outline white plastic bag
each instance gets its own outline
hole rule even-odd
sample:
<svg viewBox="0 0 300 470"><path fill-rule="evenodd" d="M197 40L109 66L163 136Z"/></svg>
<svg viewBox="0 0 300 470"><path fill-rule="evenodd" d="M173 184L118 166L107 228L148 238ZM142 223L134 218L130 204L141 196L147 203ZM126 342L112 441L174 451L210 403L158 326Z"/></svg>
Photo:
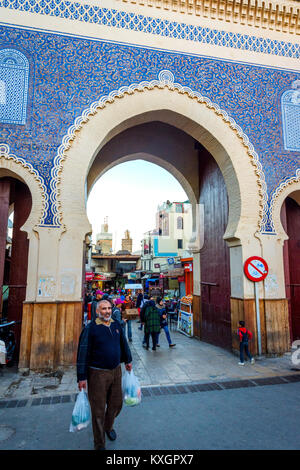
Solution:
<svg viewBox="0 0 300 470"><path fill-rule="evenodd" d="M88 400L87 393L82 388L77 397L73 411L69 431L71 432L75 432L87 427L90 423L91 417L90 405Z"/></svg>
<svg viewBox="0 0 300 470"><path fill-rule="evenodd" d="M122 387L124 403L128 406L133 406L139 404L141 401L141 389L139 381L132 370L130 372L126 370L124 376L123 374L122 383Z"/></svg>

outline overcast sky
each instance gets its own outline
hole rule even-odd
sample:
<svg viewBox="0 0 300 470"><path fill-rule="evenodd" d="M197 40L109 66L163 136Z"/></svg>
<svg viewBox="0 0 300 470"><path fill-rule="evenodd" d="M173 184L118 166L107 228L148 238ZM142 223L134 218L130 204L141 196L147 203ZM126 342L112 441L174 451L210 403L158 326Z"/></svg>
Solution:
<svg viewBox="0 0 300 470"><path fill-rule="evenodd" d="M133 251L140 250L141 246L140 242L145 232L155 228L155 217L157 206L167 200L180 202L187 201L187 196L180 184L169 172L158 166L143 160L136 160L120 164L105 173L94 186L89 196L87 204L87 214L93 229L93 244L96 234L100 232L105 217L108 217L109 232L113 234L113 251L121 250L121 240L124 236L124 232L128 229L133 240Z"/></svg>

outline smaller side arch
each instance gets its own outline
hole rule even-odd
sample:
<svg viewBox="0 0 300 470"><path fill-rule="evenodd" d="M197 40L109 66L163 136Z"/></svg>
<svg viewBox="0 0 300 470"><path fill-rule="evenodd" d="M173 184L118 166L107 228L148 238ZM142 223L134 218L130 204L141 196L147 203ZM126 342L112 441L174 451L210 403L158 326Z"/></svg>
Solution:
<svg viewBox="0 0 300 470"><path fill-rule="evenodd" d="M296 177L286 182L277 193L276 198L274 196L272 203L272 215L274 227L276 233L279 239L283 242L288 239L288 236L283 228L280 216L281 208L286 198L291 195L297 191L300 191L300 170L298 170Z"/></svg>
<svg viewBox="0 0 300 470"><path fill-rule="evenodd" d="M36 230L42 219L43 214L47 207L47 194L45 185L43 180L30 164L10 153L9 145L4 144L0 144L0 177L9 176L16 178L25 183L28 187L31 193L32 199L32 208L29 217L21 229L28 233L32 230Z"/></svg>

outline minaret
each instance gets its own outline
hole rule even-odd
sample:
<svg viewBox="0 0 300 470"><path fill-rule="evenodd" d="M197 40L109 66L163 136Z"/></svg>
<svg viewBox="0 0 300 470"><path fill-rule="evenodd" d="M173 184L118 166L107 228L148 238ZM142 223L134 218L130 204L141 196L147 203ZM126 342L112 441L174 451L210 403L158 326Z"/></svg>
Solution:
<svg viewBox="0 0 300 470"><path fill-rule="evenodd" d="M108 217L105 217L104 222L105 223L101 225L101 232L96 235L96 247L98 246L101 251L102 254L111 254L112 250L112 233L108 233Z"/></svg>
<svg viewBox="0 0 300 470"><path fill-rule="evenodd" d="M132 239L130 238L130 234L129 230L126 230L125 233L125 237L126 238L122 239L122 250L125 250L130 252L131 254L132 252Z"/></svg>

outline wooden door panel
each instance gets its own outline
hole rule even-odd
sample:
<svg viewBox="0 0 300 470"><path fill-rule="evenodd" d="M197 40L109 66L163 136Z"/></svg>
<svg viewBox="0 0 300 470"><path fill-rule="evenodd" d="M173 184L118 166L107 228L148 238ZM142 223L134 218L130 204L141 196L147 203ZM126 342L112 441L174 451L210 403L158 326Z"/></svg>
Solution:
<svg viewBox="0 0 300 470"><path fill-rule="evenodd" d="M287 288L286 290L289 301L289 305L291 328L291 335L293 341L300 339L300 207L294 199L288 197L285 201L281 213L281 220L284 228L290 238L285 242L284 251L285 279Z"/></svg>
<svg viewBox="0 0 300 470"><path fill-rule="evenodd" d="M229 249L223 239L227 224L228 216L228 201L226 187L222 174L212 156L206 150L200 153L199 165L200 169L200 203L204 205L204 245L200 252L201 274L202 327L202 339L225 348L231 349L231 322L230 299L230 280Z"/></svg>

